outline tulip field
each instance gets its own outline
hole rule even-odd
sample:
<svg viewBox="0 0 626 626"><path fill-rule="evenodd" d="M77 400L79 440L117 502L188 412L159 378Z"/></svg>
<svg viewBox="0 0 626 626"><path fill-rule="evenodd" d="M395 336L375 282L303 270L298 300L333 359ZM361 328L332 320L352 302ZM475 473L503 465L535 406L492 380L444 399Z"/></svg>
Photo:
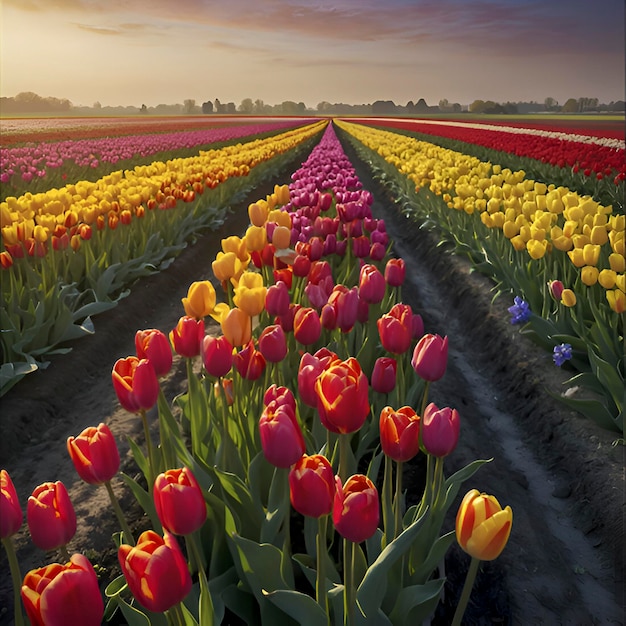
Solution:
<svg viewBox="0 0 626 626"><path fill-rule="evenodd" d="M386 625L550 622L554 619L608 620L619 614L610 572L597 573L601 561L619 544L620 460L624 449L625 171L623 131L551 128L549 124L488 124L451 120L255 118L172 123L145 118L140 125L92 122L33 128L15 126L0 146L2 314L1 419L41 425L41 440L11 434L2 450L0 496L1 584L0 624L47 624L191 626L222 624ZM473 352L488 327L502 354L492 369ZM33 399L55 390L45 380L57 380L58 403L46 419L33 415ZM580 477L577 490L561 483L565 468L591 467L595 487ZM462 270L463 294L432 295ZM174 288L165 288L167 276L183 265ZM482 302L466 301L471 288L484 291ZM550 437L538 432L531 422L548 422ZM548 587L550 599L527 600ZM483 305L494 320L480 319Z"/></svg>

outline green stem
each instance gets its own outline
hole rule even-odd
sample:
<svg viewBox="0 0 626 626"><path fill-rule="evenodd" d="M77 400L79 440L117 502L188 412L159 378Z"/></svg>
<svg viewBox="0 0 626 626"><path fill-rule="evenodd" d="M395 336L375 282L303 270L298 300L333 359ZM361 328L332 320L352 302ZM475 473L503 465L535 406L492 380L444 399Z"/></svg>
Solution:
<svg viewBox="0 0 626 626"><path fill-rule="evenodd" d="M155 469L154 452L152 444L146 411L143 408L140 413L143 425L148 454L149 468L149 476L146 477L148 486L150 493L152 492L154 480L156 476Z"/></svg>
<svg viewBox="0 0 626 626"><path fill-rule="evenodd" d="M471 592L476 576L480 562L479 559L472 557L470 565L458 604L455 613L452 624L451 626L460 626Z"/></svg>
<svg viewBox="0 0 626 626"><path fill-rule="evenodd" d="M204 559L195 535L193 533L185 537L190 557L190 561L194 561L196 565L198 573L200 585L200 598L206 600L206 605L202 602L201 607L203 612L208 609L210 616L209 624L215 623L215 613L211 595L209 588L206 570L204 564ZM204 623L201 615L200 623Z"/></svg>
<svg viewBox="0 0 626 626"><path fill-rule="evenodd" d="M345 483L347 477L348 467L348 458L350 442L350 434L339 434L339 463L338 474L342 482Z"/></svg>
<svg viewBox="0 0 626 626"><path fill-rule="evenodd" d="M431 504L433 509L437 507L438 504L441 500L444 494L442 493L443 489L444 481L443 469L444 461L444 457L435 457L435 463L433 479L433 487L431 495Z"/></svg>
<svg viewBox="0 0 626 626"><path fill-rule="evenodd" d="M14 618L15 626L25 626L24 618L22 610L22 605L20 593L22 583L22 579L19 564L13 543L11 537L2 538L2 543L6 552L12 578L14 597Z"/></svg>
<svg viewBox="0 0 626 626"><path fill-rule="evenodd" d="M69 562L71 557L67 548L67 544L63 545L59 548L60 555L64 561Z"/></svg>
<svg viewBox="0 0 626 626"><path fill-rule="evenodd" d="M133 535L123 513L118 500L113 491L110 480L103 483L107 490L110 500L124 536L124 540L130 545L134 546L135 543Z"/></svg>
<svg viewBox="0 0 626 626"><path fill-rule="evenodd" d="M393 503L394 511L394 540L402 531L402 479L403 465L401 461L397 461L396 464L396 476L395 495Z"/></svg>
<svg viewBox="0 0 626 626"><path fill-rule="evenodd" d="M344 626L351 626L352 622L354 598L353 582L354 574L354 543L344 538L343 543L344 578Z"/></svg>
<svg viewBox="0 0 626 626"><path fill-rule="evenodd" d="M325 569L325 560L327 552L326 541L327 523L328 515L323 515L318 518L318 530L316 539L317 557L316 595L316 599L318 603L324 611L329 618L328 596L327 595Z"/></svg>
<svg viewBox="0 0 626 626"><path fill-rule="evenodd" d="M392 525L393 513L392 485L393 479L392 475L393 467L393 462L391 458L385 455L385 460L383 484L382 497L382 502L383 524L385 540L385 545L389 545L395 537L395 524Z"/></svg>
<svg viewBox="0 0 626 626"><path fill-rule="evenodd" d="M172 626L185 626L185 621L180 602L167 611L167 615L168 621Z"/></svg>

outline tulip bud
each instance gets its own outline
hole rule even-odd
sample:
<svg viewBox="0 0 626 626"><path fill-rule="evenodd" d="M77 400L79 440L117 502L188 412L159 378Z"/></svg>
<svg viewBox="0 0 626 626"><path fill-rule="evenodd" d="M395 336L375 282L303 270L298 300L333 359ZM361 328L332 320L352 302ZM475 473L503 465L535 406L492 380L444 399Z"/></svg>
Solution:
<svg viewBox="0 0 626 626"><path fill-rule="evenodd" d="M228 342L234 347L242 346L248 343L251 338L252 326L250 316L239 308L235 307L228 312L221 321L221 329Z"/></svg>
<svg viewBox="0 0 626 626"><path fill-rule="evenodd" d="M154 481L153 498L157 514L164 528L171 533L178 535L188 535L201 528L207 516L206 505L202 490L190 468L184 467L179 469L171 469L158 475Z"/></svg>
<svg viewBox="0 0 626 626"><path fill-rule="evenodd" d="M265 369L266 361L262 353L256 350L252 338L245 347L235 355L233 359L235 366L241 377L251 381L257 380L262 374Z"/></svg>
<svg viewBox="0 0 626 626"><path fill-rule="evenodd" d="M66 565L54 563L47 566L29 571L24 578L21 590L21 596L26 612L31 624L42 625L80 624L82 626L100 626L104 613L104 605L96 573L88 559L80 554L74 554Z"/></svg>
<svg viewBox="0 0 626 626"><path fill-rule="evenodd" d="M163 538L151 529L141 534L135 547L123 543L118 550L118 558L122 572L133 595L142 606L152 612L163 613L183 600L191 590L192 582L187 563L175 537L165 529Z"/></svg>
<svg viewBox="0 0 626 626"><path fill-rule="evenodd" d="M419 440L420 418L411 407L405 406L395 411L389 405L381 410L379 425L381 446L385 455L398 462L404 462L413 458L419 451Z"/></svg>
<svg viewBox="0 0 626 626"><path fill-rule="evenodd" d="M310 517L318 518L328 514L332 511L336 487L334 473L329 461L323 455L315 454L310 456L304 455L294 464L289 473L290 499L293 508L301 514Z"/></svg>
<svg viewBox="0 0 626 626"><path fill-rule="evenodd" d="M377 326L381 342L384 349L388 352L395 354L404 354L409 348L413 338L413 314L410 306L400 303L392 307L389 313L383 315L377 321Z"/></svg>
<svg viewBox="0 0 626 626"><path fill-rule="evenodd" d="M422 417L422 442L427 453L437 457L444 457L451 453L457 445L460 429L460 422L458 412L454 409L447 407L439 409L434 403L430 403L426 408Z"/></svg>
<svg viewBox="0 0 626 626"><path fill-rule="evenodd" d="M313 355L307 352L302 355L299 366L298 375L298 390L299 396L302 402L311 407L316 408L318 399L315 389L316 380L331 362L339 360L336 354L332 353L323 347L322 349Z"/></svg>
<svg viewBox="0 0 626 626"><path fill-rule="evenodd" d="M439 380L444 375L447 365L448 343L448 337L442 338L438 335L428 334L423 336L415 347L411 363L414 370L422 379L431 382Z"/></svg>
<svg viewBox="0 0 626 626"><path fill-rule="evenodd" d="M96 427L89 427L85 429L76 437L69 437L67 441L67 449L75 468L81 479L90 484L101 484L111 480L119 470L120 462L119 452L112 432L107 425L101 423Z"/></svg>
<svg viewBox="0 0 626 626"><path fill-rule="evenodd" d="M65 545L71 540L76 531L76 515L67 490L62 481L43 483L34 490L27 503L27 522L33 542L41 549L45 551L50 551Z"/></svg>
<svg viewBox="0 0 626 626"><path fill-rule="evenodd" d="M263 398L264 407L269 407L271 403L276 403L277 405L288 404L295 413L297 405L295 397L292 391L288 388L284 386L279 386L273 383L266 391Z"/></svg>
<svg viewBox="0 0 626 626"><path fill-rule="evenodd" d="M397 361L391 357L380 357L375 361L371 379L371 385L374 390L379 393L389 393L396 387Z"/></svg>
<svg viewBox="0 0 626 626"><path fill-rule="evenodd" d="M271 403L264 410L259 422L259 431L263 452L267 460L276 467L287 468L294 464L305 453L305 445L303 436L294 411L290 404Z"/></svg>
<svg viewBox="0 0 626 626"><path fill-rule="evenodd" d="M321 324L319 316L313 308L307 307L300 307L296 312L293 319L293 326L294 336L296 340L303 345L311 345L317 342L321 335Z"/></svg>
<svg viewBox="0 0 626 626"><path fill-rule="evenodd" d="M285 334L281 326L276 324L265 327L259 337L258 342L259 350L268 362L277 363L283 360L287 354L287 347Z"/></svg>
<svg viewBox="0 0 626 626"><path fill-rule="evenodd" d="M564 289L561 295L561 301L564 306L569 307L574 307L577 301L575 293L570 289Z"/></svg>
<svg viewBox="0 0 626 626"><path fill-rule="evenodd" d="M344 434L354 432L362 427L370 412L370 408L368 395L369 389L368 381L358 362L353 356L344 361L334 361L320 374L315 383L315 390L318 397L317 408L323 425L332 432Z"/></svg>
<svg viewBox="0 0 626 626"><path fill-rule="evenodd" d="M508 506L503 510L496 498L473 489L466 494L461 503L456 518L456 537L460 547L474 558L481 560L493 560L499 556L507 543L510 534L512 523L512 509Z"/></svg>
<svg viewBox="0 0 626 626"><path fill-rule="evenodd" d="M336 476L336 489L333 506L333 522L338 533L346 539L355 543L359 543L368 539L374 535L378 526L380 514L379 509L379 496L375 486L369 478L361 474L356 474L347 479L343 486L340 478Z"/></svg>
<svg viewBox="0 0 626 626"><path fill-rule="evenodd" d="M135 413L152 408L157 402L159 390L159 385L155 370L149 360L131 356L116 361L112 371L112 380L115 392L121 405L130 412Z"/></svg>
<svg viewBox="0 0 626 626"><path fill-rule="evenodd" d="M386 283L384 277L376 266L368 264L362 266L359 276L359 297L371 304L375 304L381 302L385 294Z"/></svg>
<svg viewBox="0 0 626 626"><path fill-rule="evenodd" d="M562 293L564 289L563 283L559 280L553 280L548 282L548 288L553 299L555 299L557 302L561 300Z"/></svg>
<svg viewBox="0 0 626 626"><path fill-rule="evenodd" d="M22 525L23 515L15 488L10 476L6 470L2 469L0 472L0 539L6 539L16 533Z"/></svg>
<svg viewBox="0 0 626 626"><path fill-rule="evenodd" d="M135 344L137 355L139 359L148 359L152 364L155 370L157 377L161 377L167 375L171 368L173 360L172 349L167 337L162 331L155 329L137 331L135 337Z"/></svg>
<svg viewBox="0 0 626 626"><path fill-rule="evenodd" d="M265 301L265 309L271 317L285 315L289 309L290 297L287 284L284 281L280 280L267 289Z"/></svg>
<svg viewBox="0 0 626 626"><path fill-rule="evenodd" d="M224 335L218 337L206 335L202 338L201 349L201 355L205 369L209 375L219 378L224 376L231 370L233 362L233 347Z"/></svg>
<svg viewBox="0 0 626 626"><path fill-rule="evenodd" d="M406 269L406 265L403 259L399 258L390 258L385 267L384 278L388 285L392 287L397 287L402 285L405 281Z"/></svg>
<svg viewBox="0 0 626 626"><path fill-rule="evenodd" d="M189 287L187 297L181 299L186 315L199 320L211 314L215 308L216 302L216 292L211 282L207 280L193 282Z"/></svg>
<svg viewBox="0 0 626 626"><path fill-rule="evenodd" d="M198 319L188 316L182 316L179 320L175 328L170 331L169 336L170 341L176 353L187 358L192 358L199 355L201 350L201 344L205 331L205 325L203 319Z"/></svg>

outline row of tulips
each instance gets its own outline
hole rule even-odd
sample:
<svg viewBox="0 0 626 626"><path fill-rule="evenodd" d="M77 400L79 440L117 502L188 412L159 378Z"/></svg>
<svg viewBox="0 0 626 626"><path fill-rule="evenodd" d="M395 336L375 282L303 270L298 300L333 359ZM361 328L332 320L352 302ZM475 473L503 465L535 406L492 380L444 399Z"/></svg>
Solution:
<svg viewBox="0 0 626 626"><path fill-rule="evenodd" d="M581 385L600 396L585 400L563 397L563 401L608 428L623 433L623 392L625 376L623 354L623 313L626 307L624 215L566 188L538 182L526 177L524 170L512 171L472 157L390 132L342 122L341 126L353 137L365 158L394 185L395 192L404 199L406 213L443 231L459 252L468 255L476 267L493 278L500 293L514 293L528 308L521 317L514 311L513 323L526 323L524 330L550 351L565 345L571 349L568 361L580 372L567 383Z"/></svg>
<svg viewBox="0 0 626 626"><path fill-rule="evenodd" d="M213 127L119 136L109 136L93 139L69 139L53 142L40 142L16 146L0 147L0 181L3 185L2 200L12 195L20 195L28 191L32 193L49 189L51 174L56 171L62 172L53 181L80 173L80 179L88 176L90 169L102 175L102 165L105 170L119 169L127 163L169 152L190 149L197 151L201 148L207 149L211 144L218 144L266 133L276 133L297 126L313 123L315 120L295 119L253 124L242 124L225 127Z"/></svg>
<svg viewBox="0 0 626 626"><path fill-rule="evenodd" d="M200 230L221 224L229 207L262 180L272 176L322 131L322 122L291 130L268 138L201 153L198 157L163 162L112 173L95 182L83 181L39 194L29 194L0 203L4 250L0 254L2 270L2 394L26 374L46 363L41 359L67 341L94 332L89 317L113 306L135 279L165 266Z"/></svg>
<svg viewBox="0 0 626 626"><path fill-rule="evenodd" d="M78 623L90 626L120 610L129 624L219 624L233 615L250 624L413 624L428 619L438 604L445 580L440 565L455 538L473 561L453 624L459 625L479 562L496 558L507 545L513 514L493 497L471 489L459 504L455 529L441 534L446 513L455 502L461 485L486 461L476 461L447 478L444 471L445 458L456 450L462 422L457 410L428 403L428 388L446 374L448 339L425 332L421 317L400 301L406 270L403 260L388 257L385 224L371 214L372 195L362 188L331 127L287 185L249 206L250 225L244 235L225 238L212 266L225 294L221 303L211 281L193 282L182 302L185 313L168 336L158 328L136 331L136 354L116 361L111 378L121 406L142 418L146 449L131 441L131 450L146 483L121 474L153 525L135 540L110 486L119 470L119 455L111 432L104 423L68 440L68 451L80 476L89 483L106 485L122 531L115 538L122 575L107 586L105 608L91 564L81 555L26 573L14 573L15 587L33 624ZM3 543L11 555L11 537L22 525L22 513L8 474L2 473ZM403 481L403 467L423 455L426 485L417 503L410 505ZM170 404L159 383L178 359L187 369L187 389ZM156 422L156 441L152 439L150 421Z"/></svg>
<svg viewBox="0 0 626 626"><path fill-rule="evenodd" d="M590 195L596 200L604 204L612 204L616 211L624 213L624 196L626 185L625 151L623 133L620 138L609 138L527 128L507 127L479 123L473 124L468 123L418 120L405 120L365 119L360 122L405 133L414 138L498 164L513 170L524 169L534 180L566 187L583 195Z"/></svg>

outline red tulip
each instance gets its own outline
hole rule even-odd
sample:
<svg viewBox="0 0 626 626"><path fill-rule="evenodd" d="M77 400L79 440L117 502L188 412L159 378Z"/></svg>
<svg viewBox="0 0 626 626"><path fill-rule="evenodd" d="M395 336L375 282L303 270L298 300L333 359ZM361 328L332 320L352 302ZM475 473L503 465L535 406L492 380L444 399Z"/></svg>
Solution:
<svg viewBox="0 0 626 626"><path fill-rule="evenodd" d="M456 446L458 441L460 429L460 421L458 412L454 409L447 407L439 409L434 403L430 403L426 408L422 420L422 442L426 451L430 454L437 457L444 457L452 452Z"/></svg>
<svg viewBox="0 0 626 626"><path fill-rule="evenodd" d="M418 375L423 379L431 382L439 380L444 374L447 366L448 342L448 337L442 338L438 335L428 334L423 336L417 344L414 350L411 362L413 368Z"/></svg>
<svg viewBox="0 0 626 626"><path fill-rule="evenodd" d="M323 348L313 355L307 352L302 355L299 366L298 375L298 390L300 399L307 405L314 408L317 408L318 397L315 388L315 382L325 368L329 365L331 361L339 360L336 354L332 353L327 348Z"/></svg>
<svg viewBox="0 0 626 626"><path fill-rule="evenodd" d="M407 461L414 457L419 451L419 440L420 418L411 407L405 406L395 411L389 405L381 410L379 426L381 445L384 454L396 461L401 462Z"/></svg>
<svg viewBox="0 0 626 626"><path fill-rule="evenodd" d="M127 410L134 413L149 409L156 404L159 391L159 384L154 368L149 360L132 356L116 360L112 372L112 382L120 404Z"/></svg>
<svg viewBox="0 0 626 626"><path fill-rule="evenodd" d="M123 543L118 550L118 558L120 566L132 594L143 607L150 611L161 613L171 608L183 600L191 590L192 583L187 563L175 537L165 529L163 538L151 529L141 534L135 547Z"/></svg>
<svg viewBox="0 0 626 626"><path fill-rule="evenodd" d="M301 307L295 312L293 323L294 336L297 341L304 345L311 345L318 341L321 335L321 324L319 316L313 308L307 307Z"/></svg>
<svg viewBox="0 0 626 626"><path fill-rule="evenodd" d="M266 360L262 353L255 348L253 339L246 346L234 356L234 364L241 377L251 381L257 380L262 375L266 365Z"/></svg>
<svg viewBox="0 0 626 626"><path fill-rule="evenodd" d="M76 515L67 490L62 481L43 483L34 490L27 503L27 522L33 542L41 549L45 551L53 550L67 544L72 538L76 531Z"/></svg>
<svg viewBox="0 0 626 626"><path fill-rule="evenodd" d="M188 535L201 528L207 517L206 505L201 488L190 469L184 467L179 469L171 469L158 475L154 482L153 497L157 514L164 528L171 533L178 535Z"/></svg>
<svg viewBox="0 0 626 626"><path fill-rule="evenodd" d="M402 354L410 348L413 337L413 313L409 305L398 303L392 307L390 311L379 318L377 322L377 326L382 345L385 350L394 354Z"/></svg>
<svg viewBox="0 0 626 626"><path fill-rule="evenodd" d="M67 441L67 449L75 468L81 479L90 484L102 484L112 479L119 470L120 462L119 452L111 430L103 422L96 427L89 427L85 429L76 437L69 437Z"/></svg>
<svg viewBox="0 0 626 626"><path fill-rule="evenodd" d="M278 281L267 289L265 303L265 309L271 317L285 315L288 311L290 302L290 298L288 286L283 280Z"/></svg>
<svg viewBox="0 0 626 626"><path fill-rule="evenodd" d="M384 277L387 284L392 287L396 287L400 286L404 283L406 274L406 266L405 261L401 258L390 258L385 267Z"/></svg>
<svg viewBox="0 0 626 626"><path fill-rule="evenodd" d="M264 406L267 407L274 403L278 405L288 404L292 408L295 413L296 409L296 400L292 391L288 388L284 386L277 386L276 384L272 384L266 391L263 398Z"/></svg>
<svg viewBox="0 0 626 626"><path fill-rule="evenodd" d="M170 331L169 336L170 341L176 353L183 357L190 358L198 356L201 351L201 343L205 333L205 324L203 319L195 319L194 317L182 316L179 320L175 328Z"/></svg>
<svg viewBox="0 0 626 626"><path fill-rule="evenodd" d="M311 261L307 255L302 254L298 254L295 259L293 265L293 272L295 276L300 277L305 277L308 275L311 268Z"/></svg>
<svg viewBox="0 0 626 626"><path fill-rule="evenodd" d="M333 507L333 522L338 533L343 537L355 543L359 543L372 537L376 531L379 521L379 496L375 486L369 478L361 474L356 474L347 479L344 486L338 476L336 479L336 489Z"/></svg>
<svg viewBox="0 0 626 626"><path fill-rule="evenodd" d="M265 327L259 336L258 343L259 349L267 361L274 363L282 361L287 356L287 347L285 334L281 326L276 324Z"/></svg>
<svg viewBox="0 0 626 626"><path fill-rule="evenodd" d="M74 554L66 565L54 563L47 566L29 571L24 578L21 590L21 596L28 618L33 626L66 626L73 624L84 626L100 626L104 613L104 604L96 574L89 560L81 554Z"/></svg>
<svg viewBox="0 0 626 626"><path fill-rule="evenodd" d="M5 539L12 536L22 527L23 515L15 488L8 472L4 468L0 472L0 539Z"/></svg>
<svg viewBox="0 0 626 626"><path fill-rule="evenodd" d="M305 445L303 436L294 411L289 404L270 403L264 410L259 422L259 430L263 452L267 460L276 467L287 468L294 464L305 452Z"/></svg>
<svg viewBox="0 0 626 626"><path fill-rule="evenodd" d="M368 381L358 362L353 356L344 361L334 361L320 374L315 383L315 390L318 397L317 408L323 425L332 432L344 434L354 432L362 426L370 412L370 408L368 396Z"/></svg>
<svg viewBox="0 0 626 626"><path fill-rule="evenodd" d="M375 361L371 379L371 385L374 390L379 393L389 393L395 388L397 371L397 361L391 357L380 357Z"/></svg>
<svg viewBox="0 0 626 626"><path fill-rule="evenodd" d="M231 370L233 362L233 347L224 335L218 337L207 335L202 338L201 347L201 355L205 369L209 375L219 378L224 376Z"/></svg>
<svg viewBox="0 0 626 626"><path fill-rule="evenodd" d="M357 320L359 301L359 294L357 286L349 289L345 285L339 284L334 287L328 300L328 304L334 308L336 315L336 325L345 333L349 332L354 326Z"/></svg>
<svg viewBox="0 0 626 626"><path fill-rule="evenodd" d="M135 345L138 359L149 359L155 370L157 377L161 377L167 375L171 368L173 360L172 349L167 337L163 332L157 329L149 329L137 331L135 337Z"/></svg>
<svg viewBox="0 0 626 626"><path fill-rule="evenodd" d="M332 511L336 487L334 473L329 461L323 455L315 454L310 456L304 455L294 464L289 473L290 497L291 503L294 509L303 515L316 518L328 514Z"/></svg>

